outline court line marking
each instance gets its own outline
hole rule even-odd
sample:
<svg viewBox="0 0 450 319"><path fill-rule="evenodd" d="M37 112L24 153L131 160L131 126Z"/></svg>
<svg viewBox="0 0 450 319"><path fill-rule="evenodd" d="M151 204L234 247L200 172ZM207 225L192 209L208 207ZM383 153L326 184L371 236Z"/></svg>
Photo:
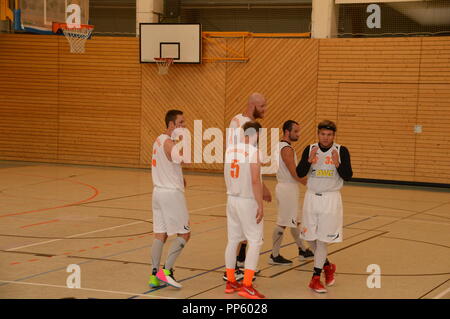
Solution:
<svg viewBox="0 0 450 319"><path fill-rule="evenodd" d="M79 290L83 290L97 292L126 295L135 295L137 294L123 291L118 291L106 290L90 288L70 288L66 286L59 285L45 284L40 283L22 282L13 281L1 280L0 278L0 282L4 283L25 285L38 286L57 288L62 288L69 289L73 291ZM141 294L136 295L140 296L148 298L172 299L178 299L176 298L161 296L147 295Z"/></svg>
<svg viewBox="0 0 450 319"><path fill-rule="evenodd" d="M94 191L94 194L92 195L88 198L71 203L59 206L39 209L21 212L2 215L0 215L0 218L15 216L46 211L75 206L83 203L88 202L96 197L100 194L100 191L95 187L91 185L81 182L74 180L67 180L67 178L62 178L60 179L55 179L55 181L57 180L69 182L69 183L82 185L87 187ZM46 178L50 178L48 177L39 175L23 174L15 173L15 175L28 176Z"/></svg>
<svg viewBox="0 0 450 319"><path fill-rule="evenodd" d="M37 246L67 239L90 234L119 228L146 222L147 222L153 219L146 219L148 220L130 223L111 227L106 228L93 231L84 233L76 234L69 236L64 237L66 238L57 239L41 242L25 245L8 249L5 251L13 251L19 249ZM225 206L227 204L220 204L193 210L191 210L192 212L205 210L221 206Z"/></svg>
<svg viewBox="0 0 450 319"><path fill-rule="evenodd" d="M439 299L441 298L450 292L450 288L447 288L446 290L432 298L435 299Z"/></svg>
<svg viewBox="0 0 450 319"><path fill-rule="evenodd" d="M414 212L416 213L409 216L406 216L402 218L397 219L400 220L404 220L416 215L418 215L424 212L416 212L418 213ZM384 226L386 225L380 225L382 226L380 226L373 229L374 230L375 230ZM207 207L200 209L203 210L208 209ZM388 223L387 225L390 224L397 222L395 221L391 222L393 223ZM216 205L219 206L223 206L226 204L222 204L220 205ZM428 209L426 209L428 210L424 210L427 211L432 209ZM441 206L440 204L438 207ZM59 239L62 240L64 239ZM435 208L431 208L433 209Z"/></svg>
<svg viewBox="0 0 450 319"><path fill-rule="evenodd" d="M126 224L110 227L102 229L84 233L75 234L70 236L66 236L65 238L55 239L47 241L30 244L12 248L5 250L8 251L13 251L19 249L37 246L54 242L76 237L95 233L114 229L118 228L132 225L142 223L145 221L139 221L140 222L134 222ZM151 219L146 220L146 221L150 221Z"/></svg>
<svg viewBox="0 0 450 319"><path fill-rule="evenodd" d="M437 289L444 285L449 281L450 281L450 279L448 279L446 280L440 284L430 290L424 294L419 297L418 299L423 299L423 298L431 293ZM441 294L437 295L441 297L443 297L439 295Z"/></svg>
<svg viewBox="0 0 450 319"><path fill-rule="evenodd" d="M27 225L22 226L19 228L26 228L40 225L52 223L61 221L58 219L54 219L56 220L51 220L38 223Z"/></svg>
<svg viewBox="0 0 450 319"><path fill-rule="evenodd" d="M58 271L67 269L65 268L67 267L60 267L62 268L58 268L43 272L29 276L17 279L13 282L17 282L29 279ZM153 245L151 244L132 249L123 251L109 255L105 256L101 256L100 258L107 258L124 254L142 249L151 247ZM195 236L199 234L205 233L223 228L226 226L221 226L219 227L218 227L194 234L193 236ZM96 262L98 260L90 260L79 263L77 264L80 265ZM4 284L0 284L0 287L6 285L10 284L8 283L2 283ZM158 290L162 288L157 288L154 290ZM73 255L72 258L77 258ZM133 297L129 298L132 299ZM134 296L136 296L135 293ZM220 268L219 266L218 269Z"/></svg>

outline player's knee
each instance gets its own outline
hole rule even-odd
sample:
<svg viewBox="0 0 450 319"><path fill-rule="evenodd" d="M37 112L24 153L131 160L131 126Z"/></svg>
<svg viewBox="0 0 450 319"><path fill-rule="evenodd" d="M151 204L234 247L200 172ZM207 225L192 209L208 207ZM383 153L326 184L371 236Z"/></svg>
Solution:
<svg viewBox="0 0 450 319"><path fill-rule="evenodd" d="M263 244L263 240L261 239L259 240L248 240L248 245L250 246L257 247L261 247Z"/></svg>
<svg viewBox="0 0 450 319"><path fill-rule="evenodd" d="M190 231L189 233L181 234L178 235L178 236L183 238L186 242L189 241L191 235Z"/></svg>
<svg viewBox="0 0 450 319"><path fill-rule="evenodd" d="M164 243L165 243L168 237L169 236L165 233L155 233L154 235L155 239L157 239Z"/></svg>

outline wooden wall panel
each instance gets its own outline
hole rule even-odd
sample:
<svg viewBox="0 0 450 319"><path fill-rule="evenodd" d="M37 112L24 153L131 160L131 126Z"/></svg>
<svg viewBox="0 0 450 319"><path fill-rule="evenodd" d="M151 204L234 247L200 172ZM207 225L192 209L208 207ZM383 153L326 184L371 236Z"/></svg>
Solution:
<svg viewBox="0 0 450 319"><path fill-rule="evenodd" d="M352 165L355 177L378 179L410 181L414 181L414 169L415 135L413 129L416 122L417 104L417 84L354 83L340 83L339 88L338 115L338 133L339 139L351 152Z"/></svg>
<svg viewBox="0 0 450 319"><path fill-rule="evenodd" d="M450 37L440 37L438 38L423 38L419 92L418 115L417 124L422 125L423 133L417 134L416 143L415 180L425 182L450 183L450 79Z"/></svg>
<svg viewBox="0 0 450 319"><path fill-rule="evenodd" d="M301 125L301 136L299 142L294 145L299 157L305 146L314 141L315 135L314 127L317 79L318 53L318 40L297 38L289 39L261 38L252 38L247 40L246 49L247 56L251 59L246 63L233 63L227 64L226 104L225 123L227 128L233 116L243 112L246 108L249 95L254 92L259 92L266 97L268 108L265 118L261 122L263 127L270 128L281 128L284 122L290 119L295 120ZM229 40L228 45L236 50L240 44L240 40Z"/></svg>
<svg viewBox="0 0 450 319"><path fill-rule="evenodd" d="M380 179L414 181L414 167L415 137L413 130L415 124L418 99L418 85L420 69L421 38L386 38L384 39L328 39L320 40L317 98L317 123L324 119L336 121L338 128L336 142L348 146L352 157L354 177Z"/></svg>
<svg viewBox="0 0 450 319"><path fill-rule="evenodd" d="M209 128L218 128L223 130L223 123L225 108L224 94L225 90L225 75L226 65L222 63L206 63L201 65L195 64L175 64L171 66L167 75L159 75L155 64L142 64L142 138L140 163L150 167L152 146L155 139L166 129L164 120L166 112L171 109L181 109L184 113L188 128L192 135L192 144L194 140L194 120L202 120L203 131ZM219 170L223 167L221 163L192 163L186 167L203 170ZM204 47L204 55L213 55L221 53L221 48L215 44ZM194 161L194 148L192 148L192 161ZM216 39L224 45L224 39ZM202 143L204 147L210 142L206 141Z"/></svg>
<svg viewBox="0 0 450 319"><path fill-rule="evenodd" d="M381 38L376 39L320 39L317 97L317 122L324 119L337 120L337 110L339 83L344 82L409 83L417 83L419 76L421 42L420 38Z"/></svg>
<svg viewBox="0 0 450 319"><path fill-rule="evenodd" d="M139 46L136 38L106 37L96 37L87 42L85 54L70 54L67 40L63 37L59 37L59 132L58 159L62 162L113 165L138 166L140 157L141 81L141 71L139 61Z"/></svg>
<svg viewBox="0 0 450 319"><path fill-rule="evenodd" d="M85 55L71 55L65 37L1 34L0 41L0 158L7 159L137 167L150 167L151 147L154 140L164 129L164 115L169 108L179 108L185 111L188 126L193 132L193 120L203 120L203 131L213 126L225 130L233 116L245 109L248 97L253 91L266 95L269 109L263 127L280 127L288 118L300 122L302 130L301 141L295 145L299 155L303 147L316 139L316 124L325 117L338 122L337 142L350 147L356 177L444 183L450 183L450 155L448 150L450 123L450 37L414 38L342 39L248 38L246 42L247 63L205 63L201 65L174 65L167 76L158 76L155 64L139 64L139 43L137 38L95 37L87 43ZM204 56L225 56L224 46L240 51L241 39L215 39L216 43L204 42ZM222 164L191 164L195 170L222 170ZM413 130L415 124L423 125L423 133L414 134Z"/></svg>
<svg viewBox="0 0 450 319"><path fill-rule="evenodd" d="M2 34L0 38L0 158L11 160L43 160L47 161L56 160L57 156L57 102L58 80L58 68L57 49L58 43L54 37L48 36L31 36Z"/></svg>

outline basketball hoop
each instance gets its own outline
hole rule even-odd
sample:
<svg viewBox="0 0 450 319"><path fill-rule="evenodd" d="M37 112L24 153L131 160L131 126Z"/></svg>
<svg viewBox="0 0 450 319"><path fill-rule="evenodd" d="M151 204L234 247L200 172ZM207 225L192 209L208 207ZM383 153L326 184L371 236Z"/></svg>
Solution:
<svg viewBox="0 0 450 319"><path fill-rule="evenodd" d="M91 36L94 26L90 25L82 25L78 28L71 28L64 24L61 28L70 45L71 49L70 52L80 54L85 52L85 43L87 39Z"/></svg>
<svg viewBox="0 0 450 319"><path fill-rule="evenodd" d="M158 70L160 75L164 75L168 73L170 65L173 64L173 58L154 58L155 61L158 67Z"/></svg>

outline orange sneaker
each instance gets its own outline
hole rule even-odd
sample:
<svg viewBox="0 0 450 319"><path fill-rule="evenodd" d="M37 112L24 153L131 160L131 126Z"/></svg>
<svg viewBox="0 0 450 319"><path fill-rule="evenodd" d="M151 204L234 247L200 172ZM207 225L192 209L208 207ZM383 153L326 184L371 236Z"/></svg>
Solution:
<svg viewBox="0 0 450 319"><path fill-rule="evenodd" d="M248 286L242 285L242 286L238 294L239 296L244 297L250 299L263 299L266 297L260 293L252 286Z"/></svg>
<svg viewBox="0 0 450 319"><path fill-rule="evenodd" d="M319 293L326 293L327 291L327 290L323 285L320 280L320 276L316 275L315 277L314 275L310 282L309 287L310 288L316 292Z"/></svg>
<svg viewBox="0 0 450 319"><path fill-rule="evenodd" d="M225 293L229 294L240 291L243 285L236 281L234 282L227 281L226 286Z"/></svg>
<svg viewBox="0 0 450 319"><path fill-rule="evenodd" d="M336 265L331 263L327 266L324 266L323 268L325 276L325 283L327 286L331 286L335 283L335 279L334 274L336 270Z"/></svg>

